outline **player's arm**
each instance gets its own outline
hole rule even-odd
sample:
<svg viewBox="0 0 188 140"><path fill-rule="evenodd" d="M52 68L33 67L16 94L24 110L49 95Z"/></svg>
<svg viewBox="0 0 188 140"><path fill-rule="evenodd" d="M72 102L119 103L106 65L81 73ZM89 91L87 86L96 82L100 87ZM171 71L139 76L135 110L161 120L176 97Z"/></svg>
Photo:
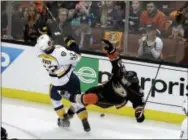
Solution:
<svg viewBox="0 0 188 140"><path fill-rule="evenodd" d="M125 71L125 68L118 53L117 52L115 46L109 41L105 39L102 39L101 41L101 45L103 49L103 50L108 57L112 65L112 73L115 74L120 72L118 71L123 71L121 72Z"/></svg>
<svg viewBox="0 0 188 140"><path fill-rule="evenodd" d="M110 60L111 61L119 59L119 56L116 50L116 48L109 40L103 39L101 41L101 45L103 49L103 50Z"/></svg>
<svg viewBox="0 0 188 140"><path fill-rule="evenodd" d="M61 62L60 63L64 65L73 65L77 63L81 58L81 55L78 54L73 51L67 49L62 47L61 49L60 60Z"/></svg>
<svg viewBox="0 0 188 140"><path fill-rule="evenodd" d="M64 40L66 47L66 48L61 47L63 48L61 48L62 50L60 58L62 63L65 65L73 64L73 65L77 63L81 58L79 47L73 37L69 36L67 37L65 37Z"/></svg>

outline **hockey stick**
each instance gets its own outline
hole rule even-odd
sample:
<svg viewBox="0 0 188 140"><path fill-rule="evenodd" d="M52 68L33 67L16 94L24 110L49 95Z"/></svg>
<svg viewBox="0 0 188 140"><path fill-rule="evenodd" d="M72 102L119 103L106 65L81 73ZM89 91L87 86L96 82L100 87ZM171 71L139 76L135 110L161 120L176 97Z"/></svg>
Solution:
<svg viewBox="0 0 188 140"><path fill-rule="evenodd" d="M155 76L154 82L152 84L147 96L145 100L144 106L143 107L143 111L145 107L150 95L153 88L155 84L156 79L158 75L160 69L163 62L163 61L162 59L158 67L157 72Z"/></svg>
<svg viewBox="0 0 188 140"><path fill-rule="evenodd" d="M61 27L59 26L57 21L53 14L52 13L46 5L44 5L45 8L52 18L55 23L56 23L58 27L61 32L62 36L63 35L63 31Z"/></svg>

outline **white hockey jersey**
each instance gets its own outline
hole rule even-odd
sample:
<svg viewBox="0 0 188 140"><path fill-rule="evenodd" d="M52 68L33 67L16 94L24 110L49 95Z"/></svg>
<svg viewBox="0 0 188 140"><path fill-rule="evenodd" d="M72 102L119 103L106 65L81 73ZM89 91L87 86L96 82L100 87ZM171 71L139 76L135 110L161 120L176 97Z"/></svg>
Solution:
<svg viewBox="0 0 188 140"><path fill-rule="evenodd" d="M41 51L42 52L39 52L38 56L42 63L44 67L48 72L51 79L51 84L55 86L61 86L66 84L69 80L71 74L78 61L81 59L81 56L72 51L67 50L65 47L59 45L55 45L55 49L54 50L50 55L46 54Z"/></svg>

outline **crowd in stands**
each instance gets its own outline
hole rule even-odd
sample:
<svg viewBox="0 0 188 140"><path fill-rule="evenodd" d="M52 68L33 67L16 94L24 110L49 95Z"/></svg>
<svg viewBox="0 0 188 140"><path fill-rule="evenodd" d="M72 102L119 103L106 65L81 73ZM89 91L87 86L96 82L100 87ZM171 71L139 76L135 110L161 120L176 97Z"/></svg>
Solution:
<svg viewBox="0 0 188 140"><path fill-rule="evenodd" d="M1 24L1 38L27 42L33 44L36 42L37 37L43 34L49 34L54 40L58 44L64 45L63 37L71 35L79 42L81 48L94 51L100 51L98 45L100 38L109 38L114 44L118 46L120 51L126 55L148 59L161 59L168 55L162 52L167 48L170 49L167 43L169 39L178 42L179 40L186 42L186 37L188 26L188 7L187 10L187 14L184 14L184 19L183 24L179 25L175 19L179 9L186 4L186 1L165 1L167 2L159 1L130 1L130 9L126 9L126 2L122 1L48 1L43 1L40 0L36 1L16 1L11 3L12 16L9 22L10 8L8 1L2 1ZM135 46L128 43L128 52L124 52L122 51L126 41L124 36L124 35L128 30L128 35L139 36L136 41L133 39L138 44ZM177 63L180 62L175 54L173 61ZM186 52L187 44L184 43L183 53ZM136 51L128 53L132 48L136 47ZM11 30L11 37L8 33L8 30ZM127 23L128 25L128 29L124 28ZM129 37L127 41L130 42L131 37ZM185 54L181 59L185 59ZM11 27L7 26L11 24ZM186 59L188 63L187 57Z"/></svg>

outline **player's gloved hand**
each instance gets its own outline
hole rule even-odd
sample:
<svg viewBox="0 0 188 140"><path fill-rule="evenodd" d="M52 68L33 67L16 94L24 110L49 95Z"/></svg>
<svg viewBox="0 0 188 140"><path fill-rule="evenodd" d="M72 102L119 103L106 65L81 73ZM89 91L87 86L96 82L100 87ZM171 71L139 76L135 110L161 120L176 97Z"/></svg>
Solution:
<svg viewBox="0 0 188 140"><path fill-rule="evenodd" d="M144 109L142 106L137 106L139 107L135 108L135 116L138 123L140 123L144 121L145 120Z"/></svg>
<svg viewBox="0 0 188 140"><path fill-rule="evenodd" d="M71 36L68 36L64 38L64 40L66 47L69 47L73 45L76 45L76 43L75 39Z"/></svg>
<svg viewBox="0 0 188 140"><path fill-rule="evenodd" d="M116 50L116 49L110 41L105 39L102 39L101 42L101 44L105 51L106 49L107 53L111 54L115 52Z"/></svg>
<svg viewBox="0 0 188 140"><path fill-rule="evenodd" d="M73 51L78 54L80 54L79 46L77 44L75 40L72 36L68 36L64 38L64 41L67 49Z"/></svg>

